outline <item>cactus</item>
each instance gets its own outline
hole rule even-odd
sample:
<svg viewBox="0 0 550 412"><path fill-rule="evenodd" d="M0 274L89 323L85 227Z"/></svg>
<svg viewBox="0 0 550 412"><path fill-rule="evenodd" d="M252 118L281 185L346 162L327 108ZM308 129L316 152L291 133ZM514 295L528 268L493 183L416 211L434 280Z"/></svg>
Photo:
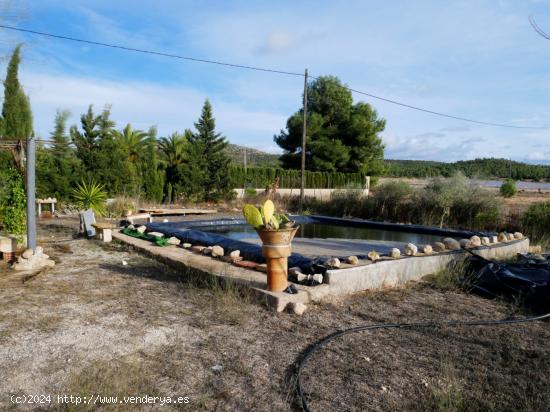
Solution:
<svg viewBox="0 0 550 412"><path fill-rule="evenodd" d="M243 207L243 214L248 224L249 224L255 228L259 228L263 225L263 221L262 216L260 212L255 206L248 204Z"/></svg>
<svg viewBox="0 0 550 412"><path fill-rule="evenodd" d="M293 227L295 222L291 221L285 214L275 214L275 206L271 200L267 200L259 210L255 206L248 204L243 207L243 214L248 224L249 224L256 229L263 228L274 230L279 230L280 227L287 228Z"/></svg>

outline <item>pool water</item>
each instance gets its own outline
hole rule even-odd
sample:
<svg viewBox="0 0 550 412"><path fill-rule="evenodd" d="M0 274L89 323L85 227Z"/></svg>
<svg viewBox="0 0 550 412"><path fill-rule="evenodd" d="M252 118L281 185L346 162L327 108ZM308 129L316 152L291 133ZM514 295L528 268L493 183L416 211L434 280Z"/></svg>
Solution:
<svg viewBox="0 0 550 412"><path fill-rule="evenodd" d="M393 231L363 227L357 227L311 223L301 224L295 238L345 239L387 241L407 243L412 243L420 245L427 244L432 244L437 241L441 241L441 236L435 235L406 232ZM215 226L193 228L205 232L214 233L234 239L245 241L251 239L258 239L258 236L254 229L247 225L221 225Z"/></svg>

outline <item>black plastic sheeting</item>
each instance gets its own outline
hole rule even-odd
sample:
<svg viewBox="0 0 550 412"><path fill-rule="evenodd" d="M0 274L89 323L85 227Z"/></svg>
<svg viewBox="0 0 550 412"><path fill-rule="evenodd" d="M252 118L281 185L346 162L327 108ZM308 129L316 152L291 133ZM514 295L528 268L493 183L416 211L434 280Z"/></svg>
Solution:
<svg viewBox="0 0 550 412"><path fill-rule="evenodd" d="M210 227L216 226L241 225L246 224L245 219L224 218L226 219L181 221L162 223L150 223L145 225L151 230L160 232L168 236L175 236L183 242L208 246L219 245L227 251L240 250L241 254L245 259L258 262L265 262L261 250L261 246L223 236L218 234L204 232ZM494 235L490 233L450 230L433 227L370 221L362 219L347 219L314 215L310 216L294 215L290 218L300 224L314 223L343 226L366 227L394 231L439 235L443 237L468 238L474 235L485 236ZM322 265L327 258L323 257L312 259L294 252L289 258L289 267L299 266L305 274L320 273L324 274L326 270ZM361 259L367 257L366 256L357 256ZM346 257L340 256L341 260Z"/></svg>
<svg viewBox="0 0 550 412"><path fill-rule="evenodd" d="M469 266L469 272L462 281L464 287L472 291L485 296L492 297L521 298L524 303L539 306L548 306L550 302L550 256L533 255L529 254L525 255L519 254L517 260L512 263L495 262L476 256L471 257L468 262Z"/></svg>

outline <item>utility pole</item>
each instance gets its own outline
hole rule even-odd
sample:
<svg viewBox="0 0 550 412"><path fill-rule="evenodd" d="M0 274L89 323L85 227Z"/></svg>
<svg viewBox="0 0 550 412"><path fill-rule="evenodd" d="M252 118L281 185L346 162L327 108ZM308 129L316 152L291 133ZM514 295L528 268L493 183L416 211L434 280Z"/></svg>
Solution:
<svg viewBox="0 0 550 412"><path fill-rule="evenodd" d="M27 157L26 168L27 204L27 248L34 251L36 248L36 217L35 182L35 160L36 156L35 145L35 137L31 137L27 139L27 146L26 157Z"/></svg>
<svg viewBox="0 0 550 412"><path fill-rule="evenodd" d="M302 140L301 163L301 178L300 201L300 213L303 213L305 180L306 143L307 133L307 107L308 99L307 95L308 75L308 71L306 67L304 77L303 109L303 127Z"/></svg>
<svg viewBox="0 0 550 412"><path fill-rule="evenodd" d="M247 169L247 149L248 148L244 147L244 169L245 175L246 177Z"/></svg>

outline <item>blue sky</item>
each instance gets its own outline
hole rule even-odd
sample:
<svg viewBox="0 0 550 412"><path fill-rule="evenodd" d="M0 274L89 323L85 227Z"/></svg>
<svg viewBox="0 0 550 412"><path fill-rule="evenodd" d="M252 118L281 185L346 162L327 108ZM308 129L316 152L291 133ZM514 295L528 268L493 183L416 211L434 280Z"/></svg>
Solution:
<svg viewBox="0 0 550 412"><path fill-rule="evenodd" d="M54 0L0 0L0 18L3 23L20 27L196 57L301 72L307 67L312 75L336 75L353 88L438 111L491 122L536 126L550 126L550 42L537 35L528 23L528 15L534 15L539 25L550 32L550 4L535 0L437 1L228 1ZM231 142L276 152L273 137L300 105L303 79L149 56L9 32L1 30L2 74L10 48L19 41L24 43L21 79L33 107L36 133L46 138L51 130L56 108L71 110L70 124L75 123L90 103L99 110L106 104L112 105L112 115L121 129L128 122L141 129L156 124L161 136L193 126L207 97L212 101L219 129ZM428 115L357 95L353 99L369 101L388 122L383 135L388 158L454 161L479 157L503 157L550 164L549 130L506 129L482 126Z"/></svg>

